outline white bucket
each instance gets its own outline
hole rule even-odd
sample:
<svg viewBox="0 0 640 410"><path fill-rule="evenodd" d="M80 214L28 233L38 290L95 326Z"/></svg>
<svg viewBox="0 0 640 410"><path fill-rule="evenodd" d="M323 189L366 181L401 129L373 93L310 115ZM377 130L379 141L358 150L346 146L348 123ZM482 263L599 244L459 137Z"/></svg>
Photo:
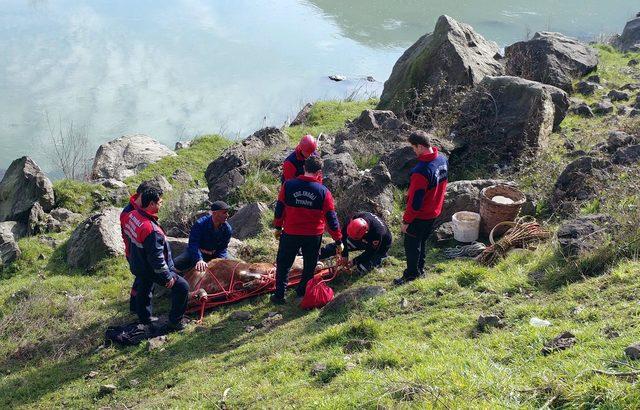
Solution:
<svg viewBox="0 0 640 410"><path fill-rule="evenodd" d="M452 216L454 239L458 241L467 243L476 241L479 236L480 221L481 219L480 214L473 212L465 211L461 211L456 213Z"/></svg>

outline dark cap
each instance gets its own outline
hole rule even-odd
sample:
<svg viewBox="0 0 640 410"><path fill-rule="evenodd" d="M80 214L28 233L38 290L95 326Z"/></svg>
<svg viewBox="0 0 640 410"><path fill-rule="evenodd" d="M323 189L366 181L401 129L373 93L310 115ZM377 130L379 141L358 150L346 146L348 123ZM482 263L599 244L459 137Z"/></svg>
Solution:
<svg viewBox="0 0 640 410"><path fill-rule="evenodd" d="M211 208L212 211L225 210L229 210L230 208L228 204L223 201L219 200L212 203Z"/></svg>

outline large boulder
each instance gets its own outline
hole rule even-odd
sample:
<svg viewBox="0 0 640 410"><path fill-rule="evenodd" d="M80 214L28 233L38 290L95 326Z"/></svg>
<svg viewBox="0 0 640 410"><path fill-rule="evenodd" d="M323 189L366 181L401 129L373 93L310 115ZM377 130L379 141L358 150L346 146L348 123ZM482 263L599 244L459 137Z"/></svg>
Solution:
<svg viewBox="0 0 640 410"><path fill-rule="evenodd" d="M567 92L572 92L572 79L584 76L597 68L598 58L594 49L562 34L551 32L537 32L531 40L519 42L505 48L506 66L507 74L555 86Z"/></svg>
<svg viewBox="0 0 640 410"><path fill-rule="evenodd" d="M423 36L407 50L403 54L396 63L389 78L385 83L378 107L382 109L390 109L398 113L404 111L403 107L413 96L415 91L420 91L429 86L436 86L443 82L453 86L458 85L474 85L480 82L486 75L494 76L504 74L504 69L502 65L497 59L499 55L499 48L495 43L485 40L482 36L475 32L471 26L461 23L446 15L440 16L432 33Z"/></svg>
<svg viewBox="0 0 640 410"><path fill-rule="evenodd" d="M259 234L264 228L262 221L262 217L270 211L267 205L261 202L254 202L246 205L239 209L228 221L233 230L233 237L242 240L253 237Z"/></svg>
<svg viewBox="0 0 640 410"><path fill-rule="evenodd" d="M94 161L91 174L91 179L107 179L111 178L119 180L123 180L135 174L145 168L150 164L154 163L167 156L175 156L176 153L149 136L141 134L136 134L132 135L126 135L103 144L98 149Z"/></svg>
<svg viewBox="0 0 640 410"><path fill-rule="evenodd" d="M479 212L480 204L480 192L485 188L492 185L500 184L515 185L515 183L503 180L487 179L481 179L477 180L461 180L448 183L445 195L445 198L440 216L435 220L434 227L437 227L447 222L451 222L451 217L457 212L462 211Z"/></svg>
<svg viewBox="0 0 640 410"><path fill-rule="evenodd" d="M84 221L74 230L67 243L67 263L71 266L90 270L94 268L98 262L106 258L124 254L124 245L121 234L119 217L121 210L117 208L106 208L100 212L93 215Z"/></svg>
<svg viewBox="0 0 640 410"><path fill-rule="evenodd" d="M597 197L599 191L605 187L608 180L611 176L608 170L610 163L601 159L589 156L583 156L569 163L558 178L555 184L551 200L551 205L554 210L569 214L575 212L581 203Z"/></svg>
<svg viewBox="0 0 640 410"><path fill-rule="evenodd" d="M26 233L23 225L15 221L9 221L5 222L0 222L0 267L11 263L21 256L21 251L16 241Z"/></svg>
<svg viewBox="0 0 640 410"><path fill-rule="evenodd" d="M570 220L564 221L557 231L557 238L562 255L567 258L576 258L586 255L595 250L605 242L608 235L614 231L616 224L614 220L609 215L599 214L582 216Z"/></svg>
<svg viewBox="0 0 640 410"><path fill-rule="evenodd" d="M365 173L357 183L350 189L337 198L337 209L339 218L342 222L354 213L358 211L366 211L371 212L387 220L393 208L394 199L393 194L393 187L390 174L386 165L381 162L369 171Z"/></svg>
<svg viewBox="0 0 640 410"><path fill-rule="evenodd" d="M617 39L614 43L617 48L623 51L640 51L640 16L639 16L627 22L621 35Z"/></svg>
<svg viewBox="0 0 640 410"><path fill-rule="evenodd" d="M555 125L560 123L566 114L569 106L569 99L565 92L555 87L516 77L503 76L499 77L487 77L468 95L463 104L460 117L454 126L452 136L459 148L482 149L490 153L497 160L509 161L529 150L546 146Z"/></svg>
<svg viewBox="0 0 640 410"><path fill-rule="evenodd" d="M410 176L409 174L411 170L418 162L416 155L412 147L407 145L398 148L381 157L381 161L385 163L389 169L392 180L395 186L404 187L408 187Z"/></svg>
<svg viewBox="0 0 640 410"><path fill-rule="evenodd" d="M323 173L324 177L323 182L335 196L339 196L344 191L350 189L355 182L359 180L360 176L358 168L350 154L346 152L344 152L337 154L329 155L323 158Z"/></svg>
<svg viewBox="0 0 640 410"><path fill-rule="evenodd" d="M0 222L10 220L20 221L26 223L29 217L31 210L35 203L39 204L45 212L51 210L54 205L54 192L51 182L35 162L30 158L25 156L15 160L10 165L0 183Z"/></svg>
<svg viewBox="0 0 640 410"><path fill-rule="evenodd" d="M226 149L219 157L209 164L205 173L206 178L209 189L209 197L211 201L222 200L226 200L233 190L244 183L250 159L259 157L266 149L288 144L288 138L280 129L273 127L269 127L260 130L244 140Z"/></svg>
<svg viewBox="0 0 640 410"><path fill-rule="evenodd" d="M193 188L185 191L165 204L165 208L161 214L160 222L163 227L169 236L189 236L191 227L197 218L205 213L210 208L209 195L209 191L205 188Z"/></svg>

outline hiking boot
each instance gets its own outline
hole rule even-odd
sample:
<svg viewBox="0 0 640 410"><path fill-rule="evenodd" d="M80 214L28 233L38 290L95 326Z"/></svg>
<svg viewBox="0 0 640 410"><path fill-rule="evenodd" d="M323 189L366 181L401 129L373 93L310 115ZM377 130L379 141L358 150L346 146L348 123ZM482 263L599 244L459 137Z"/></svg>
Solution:
<svg viewBox="0 0 640 410"><path fill-rule="evenodd" d="M284 305L286 302L284 298L285 297L278 297L277 295L273 294L270 297L270 301L272 304L279 305Z"/></svg>
<svg viewBox="0 0 640 410"><path fill-rule="evenodd" d="M169 321L166 326L167 331L170 332L178 332L183 331L186 327L188 323L188 319L184 318L178 322L173 322Z"/></svg>
<svg viewBox="0 0 640 410"><path fill-rule="evenodd" d="M394 285L399 286L407 283L417 279L419 277L410 277L402 276L402 277L394 279L393 282Z"/></svg>

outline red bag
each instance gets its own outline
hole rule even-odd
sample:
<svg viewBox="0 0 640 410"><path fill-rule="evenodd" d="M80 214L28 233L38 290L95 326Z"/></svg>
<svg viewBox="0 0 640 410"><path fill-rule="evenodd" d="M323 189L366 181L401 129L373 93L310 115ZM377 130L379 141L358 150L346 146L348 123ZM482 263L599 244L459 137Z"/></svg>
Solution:
<svg viewBox="0 0 640 410"><path fill-rule="evenodd" d="M323 281L321 275L316 275L307 283L304 297L300 304L301 309L313 309L322 307L333 300L334 294L333 290Z"/></svg>

